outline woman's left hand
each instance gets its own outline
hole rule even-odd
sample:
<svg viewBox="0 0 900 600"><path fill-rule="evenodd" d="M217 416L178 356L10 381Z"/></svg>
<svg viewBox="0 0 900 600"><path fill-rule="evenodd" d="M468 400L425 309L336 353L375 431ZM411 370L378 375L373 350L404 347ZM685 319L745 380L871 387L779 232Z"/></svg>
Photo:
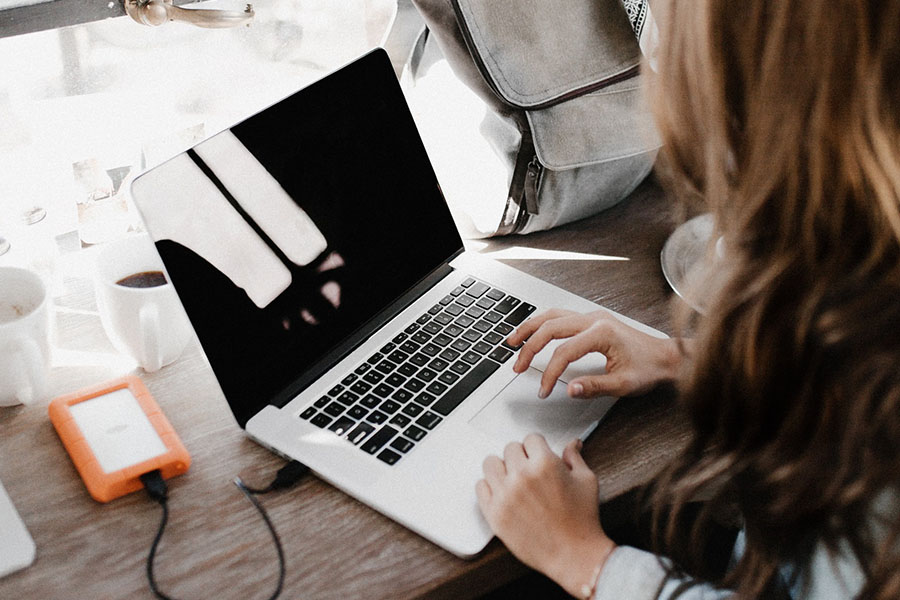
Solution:
<svg viewBox="0 0 900 600"><path fill-rule="evenodd" d="M554 454L541 434L529 434L522 443L510 443L505 449L503 458L489 456L483 463L484 478L475 485L480 508L492 530L521 561L551 578L573 596L581 596L585 585L592 586L597 573L615 546L599 524L598 480L580 455L581 441L576 439L566 447L561 458Z"/></svg>

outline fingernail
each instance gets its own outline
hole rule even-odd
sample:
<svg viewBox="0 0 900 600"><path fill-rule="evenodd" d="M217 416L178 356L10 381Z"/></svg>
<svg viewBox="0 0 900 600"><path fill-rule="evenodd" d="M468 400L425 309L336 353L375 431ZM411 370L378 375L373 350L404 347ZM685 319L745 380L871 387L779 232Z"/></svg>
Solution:
<svg viewBox="0 0 900 600"><path fill-rule="evenodd" d="M548 397L549 393L546 389L542 388L541 388L538 393L538 397L542 399L544 399Z"/></svg>
<svg viewBox="0 0 900 600"><path fill-rule="evenodd" d="M583 447L583 441L580 439L578 439L576 443L576 449L580 451Z"/></svg>
<svg viewBox="0 0 900 600"><path fill-rule="evenodd" d="M583 395L584 391L583 385L579 383L572 384L571 395L574 397L579 397Z"/></svg>

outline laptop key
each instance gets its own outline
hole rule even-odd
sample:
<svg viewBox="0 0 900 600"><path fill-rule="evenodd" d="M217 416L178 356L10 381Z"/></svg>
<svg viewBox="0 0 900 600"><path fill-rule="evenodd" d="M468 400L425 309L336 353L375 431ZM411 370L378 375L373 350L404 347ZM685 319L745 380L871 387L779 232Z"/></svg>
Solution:
<svg viewBox="0 0 900 600"><path fill-rule="evenodd" d="M398 430L388 425L385 425L378 430L375 434L370 437L362 444L361 449L370 454L373 454L379 450L391 440L398 432Z"/></svg>
<svg viewBox="0 0 900 600"><path fill-rule="evenodd" d="M359 405L355 405L347 411L347 415L357 420L361 420L367 415L369 411Z"/></svg>
<svg viewBox="0 0 900 600"><path fill-rule="evenodd" d="M483 341L487 343L492 345L496 345L504 340L503 336L497 333L492 331L484 335Z"/></svg>
<svg viewBox="0 0 900 600"><path fill-rule="evenodd" d="M405 363L398 368L397 372L405 377L412 377L419 369L414 365L409 363Z"/></svg>
<svg viewBox="0 0 900 600"><path fill-rule="evenodd" d="M476 302L476 304L479 307L486 310L490 310L494 306L495 302L491 299L487 297L483 297Z"/></svg>
<svg viewBox="0 0 900 600"><path fill-rule="evenodd" d="M398 454L389 449L385 449L380 453L378 454L377 458L382 461L389 465L395 464L402 456Z"/></svg>
<svg viewBox="0 0 900 600"><path fill-rule="evenodd" d="M424 438L427 433L428 432L414 425L410 425L402 434L408 438L417 442Z"/></svg>
<svg viewBox="0 0 900 600"><path fill-rule="evenodd" d="M416 420L416 424L430 430L434 428L438 424L442 421L441 417L429 411L427 411Z"/></svg>
<svg viewBox="0 0 900 600"><path fill-rule="evenodd" d="M505 323L500 322L494 327L494 331L504 336L509 334L513 331L513 327Z"/></svg>
<svg viewBox="0 0 900 600"><path fill-rule="evenodd" d="M396 344L400 344L407 340L408 336L409 335L404 332L402 332L398 334L392 339L392 342Z"/></svg>
<svg viewBox="0 0 900 600"><path fill-rule="evenodd" d="M434 315L440 312L442 308L442 305L438 304L430 308L428 312L430 315Z"/></svg>
<svg viewBox="0 0 900 600"><path fill-rule="evenodd" d="M427 392L423 392L419 394L414 398L415 402L423 406L428 406L436 400L436 396L433 395Z"/></svg>
<svg viewBox="0 0 900 600"><path fill-rule="evenodd" d="M467 340L472 342L476 342L480 339L482 334L476 330L470 329L465 332L462 337Z"/></svg>
<svg viewBox="0 0 900 600"><path fill-rule="evenodd" d="M448 389L446 385L438 381L434 381L426 387L426 391L433 394L438 395L438 396Z"/></svg>
<svg viewBox="0 0 900 600"><path fill-rule="evenodd" d="M349 373L341 382L344 386L348 386L350 385L358 379L358 375L354 373Z"/></svg>
<svg viewBox="0 0 900 600"><path fill-rule="evenodd" d="M410 417L402 414L396 414L390 419L389 423L397 426L402 428L409 424L411 421Z"/></svg>
<svg viewBox="0 0 900 600"><path fill-rule="evenodd" d="M382 423L387 420L388 416L384 413L376 410L369 414L366 420L371 423L378 424Z"/></svg>
<svg viewBox="0 0 900 600"><path fill-rule="evenodd" d="M377 370L373 370L366 373L363 377L364 380L369 383L374 385L379 383L380 381L384 379L385 375Z"/></svg>
<svg viewBox="0 0 900 600"><path fill-rule="evenodd" d="M485 354L491 351L492 347L491 345L482 341L477 343L473 346L473 350L481 354Z"/></svg>
<svg viewBox="0 0 900 600"><path fill-rule="evenodd" d="M440 347L432 343L429 343L422 347L422 352L430 356L435 356L441 351Z"/></svg>
<svg viewBox="0 0 900 600"><path fill-rule="evenodd" d="M461 295L456 299L455 303L464 307L468 307L475 302L474 298L467 295Z"/></svg>
<svg viewBox="0 0 900 600"><path fill-rule="evenodd" d="M493 325L489 322L485 320L481 320L477 322L471 327L483 333L490 331Z"/></svg>
<svg viewBox="0 0 900 600"><path fill-rule="evenodd" d="M486 295L493 300L498 301L504 298L505 294L501 291L497 289L491 289Z"/></svg>
<svg viewBox="0 0 900 600"><path fill-rule="evenodd" d="M447 312L442 312L434 317L433 321L442 326L444 326L452 322L454 315L445 313Z"/></svg>
<svg viewBox="0 0 900 600"><path fill-rule="evenodd" d="M446 368L449 364L447 361L441 358L436 358L429 362L427 366L435 371L441 371Z"/></svg>
<svg viewBox="0 0 900 600"><path fill-rule="evenodd" d="M372 387L372 385L366 382L362 381L358 381L351 386L350 391L356 394L362 395L369 391Z"/></svg>
<svg viewBox="0 0 900 600"><path fill-rule="evenodd" d="M473 351L470 351L463 355L462 360L474 365L480 361L482 357L478 353Z"/></svg>
<svg viewBox="0 0 900 600"><path fill-rule="evenodd" d="M467 351L471 347L471 343L463 339L456 339L450 347L458 351L463 352Z"/></svg>
<svg viewBox="0 0 900 600"><path fill-rule="evenodd" d="M452 290L450 294L455 297L461 294L465 291L465 287L459 286Z"/></svg>
<svg viewBox="0 0 900 600"><path fill-rule="evenodd" d="M455 337L460 335L464 330L457 325L451 324L445 328L443 333L451 337Z"/></svg>
<svg viewBox="0 0 900 600"><path fill-rule="evenodd" d="M344 406L337 402L333 402L324 408L324 412L325 412L332 416L338 416L344 412Z"/></svg>
<svg viewBox="0 0 900 600"><path fill-rule="evenodd" d="M439 355L440 358L446 361L450 362L456 360L460 356L460 352L451 348L445 348Z"/></svg>
<svg viewBox="0 0 900 600"><path fill-rule="evenodd" d="M308 420L317 412L315 406L310 406L303 411L299 416L303 419Z"/></svg>
<svg viewBox="0 0 900 600"><path fill-rule="evenodd" d="M429 334L433 335L439 333L442 329L442 325L433 321L428 323L423 327L423 331Z"/></svg>
<svg viewBox="0 0 900 600"><path fill-rule="evenodd" d="M403 387L411 392L417 392L426 386L423 381L414 378L409 380L405 383Z"/></svg>
<svg viewBox="0 0 900 600"><path fill-rule="evenodd" d="M371 365L367 363L362 363L353 371L359 375L363 375L364 374L371 369Z"/></svg>
<svg viewBox="0 0 900 600"><path fill-rule="evenodd" d="M432 315L426 314L421 315L416 321L417 324L422 325L426 323L430 320L431 316Z"/></svg>
<svg viewBox="0 0 900 600"><path fill-rule="evenodd" d="M409 401L413 397L413 393L407 390L403 389L399 389L391 395L391 398L401 403L405 403Z"/></svg>
<svg viewBox="0 0 900 600"><path fill-rule="evenodd" d="M415 403L411 403L402 408L402 413L411 417L415 417L422 413L423 409L419 404Z"/></svg>
<svg viewBox="0 0 900 600"><path fill-rule="evenodd" d="M395 343L390 342L386 344L378 351L382 354L386 355L393 351L396 347Z"/></svg>
<svg viewBox="0 0 900 600"><path fill-rule="evenodd" d="M417 353L410 358L409 362L417 366L421 367L428 363L429 357L422 353Z"/></svg>
<svg viewBox="0 0 900 600"><path fill-rule="evenodd" d="M382 402L382 399L375 396L371 394L368 394L360 400L360 404L368 408L373 408Z"/></svg>
<svg viewBox="0 0 900 600"><path fill-rule="evenodd" d="M332 418L322 413L319 413L309 421L313 424L321 428L326 427L332 420Z"/></svg>
<svg viewBox="0 0 900 600"><path fill-rule="evenodd" d="M389 354L387 358L392 361L398 364L404 362L408 357L409 359L409 354L399 350L397 350Z"/></svg>
<svg viewBox="0 0 900 600"><path fill-rule="evenodd" d="M466 290L466 294L474 297L478 298L485 294L490 288L489 286L481 282L477 282Z"/></svg>
<svg viewBox="0 0 900 600"><path fill-rule="evenodd" d="M386 384L396 388L401 386L406 380L406 378L398 373L393 373L387 377L385 381Z"/></svg>
<svg viewBox="0 0 900 600"><path fill-rule="evenodd" d="M422 331L418 331L413 335L411 339L413 342L421 345L427 343L430 339L432 335Z"/></svg>
<svg viewBox="0 0 900 600"><path fill-rule="evenodd" d="M484 381L499 368L500 364L491 360L485 359L480 362L465 376L431 407L431 410L441 415L446 416L464 400Z"/></svg>
<svg viewBox="0 0 900 600"><path fill-rule="evenodd" d="M503 314L507 314L513 310L520 302L518 299L512 296L507 296L504 300L498 303L493 309Z"/></svg>
<svg viewBox="0 0 900 600"><path fill-rule="evenodd" d="M387 374L391 372L395 369L397 365L390 361L386 360L382 360L381 362L377 364L375 368L379 371L383 373Z"/></svg>
<svg viewBox="0 0 900 600"><path fill-rule="evenodd" d="M338 395L344 390L344 386L339 384L337 385L336 385L328 391L328 395L332 397L336 397Z"/></svg>
<svg viewBox="0 0 900 600"><path fill-rule="evenodd" d="M400 404L397 403L391 400L385 400L379 407L379 409L388 414L392 414L396 412L400 409Z"/></svg>
<svg viewBox="0 0 900 600"><path fill-rule="evenodd" d="M374 354L368 358L366 362L371 365L377 364L380 361L384 358L383 354L379 353Z"/></svg>
<svg viewBox="0 0 900 600"><path fill-rule="evenodd" d="M473 278L469 277L461 283L462 288L467 288L474 284L477 281Z"/></svg>
<svg viewBox="0 0 900 600"><path fill-rule="evenodd" d="M452 340L452 338L448 336L443 333L439 333L434 337L432 341L436 344L443 347L448 345Z"/></svg>
<svg viewBox="0 0 900 600"><path fill-rule="evenodd" d="M533 305L523 302L512 312L504 319L504 322L514 326L518 325L526 319L535 309Z"/></svg>
<svg viewBox="0 0 900 600"><path fill-rule="evenodd" d="M395 449L403 453L407 452L414 447L414 443L407 439L402 437L397 437L391 442L390 446Z"/></svg>
<svg viewBox="0 0 900 600"><path fill-rule="evenodd" d="M408 340L400 346L399 350L408 355L414 354L419 348L420 344L413 341Z"/></svg>
<svg viewBox="0 0 900 600"><path fill-rule="evenodd" d="M437 372L429 368L422 368L416 375L417 378L427 383L434 379L437 376Z"/></svg>
<svg viewBox="0 0 900 600"><path fill-rule="evenodd" d="M449 370L444 372L440 375L438 379L445 384L452 385L459 380L459 375Z"/></svg>
<svg viewBox="0 0 900 600"><path fill-rule="evenodd" d="M318 399L314 404L315 408L322 408L327 405L330 401L330 398L327 396L323 396Z"/></svg>
<svg viewBox="0 0 900 600"><path fill-rule="evenodd" d="M345 405L349 406L355 403L359 398L359 396L350 391L346 391L339 396L338 396L337 400Z"/></svg>
<svg viewBox="0 0 900 600"><path fill-rule="evenodd" d="M350 433L346 436L349 441L355 445L359 445L359 443L375 430L375 427L367 423L358 423L356 427L350 431Z"/></svg>
<svg viewBox="0 0 900 600"><path fill-rule="evenodd" d="M451 364L450 370L458 374L462 375L466 373L472 366L462 361L458 361L452 365Z"/></svg>
<svg viewBox="0 0 900 600"><path fill-rule="evenodd" d="M457 316L462 313L464 309L460 306L456 304L451 304L445 308L445 313L449 314L452 316Z"/></svg>
<svg viewBox="0 0 900 600"><path fill-rule="evenodd" d="M412 323L404 329L404 332L410 335L414 334L419 328L419 324L415 323Z"/></svg>
<svg viewBox="0 0 900 600"><path fill-rule="evenodd" d="M354 420L346 416L344 416L337 419L328 429L334 432L338 435L342 435L348 432L356 423Z"/></svg>
<svg viewBox="0 0 900 600"><path fill-rule="evenodd" d="M385 399L392 393L394 388L391 387L386 384L381 384L374 388L373 393L377 396L381 398Z"/></svg>
<svg viewBox="0 0 900 600"><path fill-rule="evenodd" d="M513 355L512 351L502 346L501 346L494 349L487 357L501 363L502 363L509 359Z"/></svg>
<svg viewBox="0 0 900 600"><path fill-rule="evenodd" d="M448 295L443 298L438 302L442 305L446 305L449 304L453 301L453 297L452 295Z"/></svg>
<svg viewBox="0 0 900 600"><path fill-rule="evenodd" d="M490 311L484 315L484 319L491 323L498 323L502 319L502 315L495 311Z"/></svg>

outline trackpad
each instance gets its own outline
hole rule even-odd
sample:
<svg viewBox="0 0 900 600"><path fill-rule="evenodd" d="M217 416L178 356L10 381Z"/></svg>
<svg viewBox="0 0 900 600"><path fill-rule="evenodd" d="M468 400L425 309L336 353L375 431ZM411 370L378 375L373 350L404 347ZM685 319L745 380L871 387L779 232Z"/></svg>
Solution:
<svg viewBox="0 0 900 600"><path fill-rule="evenodd" d="M593 429L596 423L615 402L614 398L603 398L590 400L570 398L566 392L566 385L558 381L548 398L538 398L537 393L540 387L541 372L530 367L525 373L520 374L469 421L473 427L504 444L513 441L520 441L529 433L538 432L543 434L554 451L559 453L569 441L577 437L585 438Z"/></svg>

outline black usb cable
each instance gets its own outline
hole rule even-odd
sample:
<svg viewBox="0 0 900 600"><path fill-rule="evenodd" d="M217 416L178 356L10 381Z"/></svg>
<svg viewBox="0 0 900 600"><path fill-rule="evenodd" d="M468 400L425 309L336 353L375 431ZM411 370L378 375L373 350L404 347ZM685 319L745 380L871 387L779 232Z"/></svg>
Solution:
<svg viewBox="0 0 900 600"><path fill-rule="evenodd" d="M238 476L232 481L257 510L265 523L272 537L277 551L279 563L279 572L277 585L269 600L275 600L282 591L286 572L283 548L279 537L266 511L255 496L290 487L309 472L309 468L298 461L291 461L278 471L274 480L264 488L253 488L246 485ZM159 589L154 577L154 565L157 549L168 520L168 487L159 470L155 470L139 476L149 497L161 505L162 517L148 555L146 570L149 586L154 595L161 600L174 600Z"/></svg>

